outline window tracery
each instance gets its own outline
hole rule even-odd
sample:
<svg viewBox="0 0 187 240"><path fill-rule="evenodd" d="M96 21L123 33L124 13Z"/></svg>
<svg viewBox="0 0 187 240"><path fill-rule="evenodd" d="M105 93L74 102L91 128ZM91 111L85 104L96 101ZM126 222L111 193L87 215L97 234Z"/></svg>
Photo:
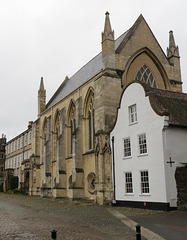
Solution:
<svg viewBox="0 0 187 240"><path fill-rule="evenodd" d="M135 80L141 81L149 85L150 87L157 88L157 85L154 77L152 73L149 68L148 68L146 64L144 64L140 69L137 74Z"/></svg>

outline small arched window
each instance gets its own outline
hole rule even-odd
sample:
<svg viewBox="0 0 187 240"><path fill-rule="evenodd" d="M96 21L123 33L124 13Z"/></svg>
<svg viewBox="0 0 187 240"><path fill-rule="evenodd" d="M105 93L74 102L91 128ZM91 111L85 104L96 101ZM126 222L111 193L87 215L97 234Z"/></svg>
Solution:
<svg viewBox="0 0 187 240"><path fill-rule="evenodd" d="M140 69L137 74L135 80L141 81L147 84L148 84L148 86L155 88L157 88L156 82L154 77L152 73L148 67L147 67L145 63Z"/></svg>

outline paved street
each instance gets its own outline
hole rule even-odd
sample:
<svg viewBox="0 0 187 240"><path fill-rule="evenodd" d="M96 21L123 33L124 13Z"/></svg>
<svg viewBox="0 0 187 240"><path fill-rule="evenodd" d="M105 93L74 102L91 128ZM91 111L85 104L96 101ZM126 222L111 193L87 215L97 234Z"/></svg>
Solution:
<svg viewBox="0 0 187 240"><path fill-rule="evenodd" d="M182 240L187 239L187 211L171 211L169 212L164 212L157 214L153 214L145 216L135 216L130 218L137 222L141 225L145 227L162 236L166 239L171 240Z"/></svg>
<svg viewBox="0 0 187 240"><path fill-rule="evenodd" d="M57 231L57 239L66 240L120 240L125 239L134 240L136 235L134 231L108 212L108 207L99 206L87 201L75 201L56 199L43 198L20 195L13 195L0 193L0 240L7 240L12 239L16 240L20 239L31 239L36 240L51 239L51 230L56 229Z"/></svg>
<svg viewBox="0 0 187 240"><path fill-rule="evenodd" d="M127 240L135 240L136 238L135 227L138 222L141 226L142 236L142 240L148 239L162 240L160 239L175 240L182 240L187 239L187 211L181 211L167 212L117 207L105 206L99 206L89 201L73 201L66 199L57 199L34 197L22 195L16 195L0 193L0 240L16 240L29 239L38 240L51 239L51 235L50 231L54 229L57 230L57 240Z"/></svg>

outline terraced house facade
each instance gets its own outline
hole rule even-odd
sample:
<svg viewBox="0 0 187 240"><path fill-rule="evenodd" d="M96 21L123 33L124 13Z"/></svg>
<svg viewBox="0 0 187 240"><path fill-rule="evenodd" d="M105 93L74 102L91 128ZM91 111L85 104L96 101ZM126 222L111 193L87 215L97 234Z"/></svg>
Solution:
<svg viewBox="0 0 187 240"><path fill-rule="evenodd" d="M29 195L37 195L55 197L84 198L92 199L101 204L112 200L114 196L113 191L111 147L110 140L110 134L115 122L117 110L123 90L129 83L135 80L144 82L151 87L167 90L182 92L182 87L180 67L180 60L178 48L175 44L172 30L170 33L169 40L169 45L166 56L142 15L140 15L132 27L116 39L110 23L109 14L107 11L102 36L102 51L84 66L69 79L67 76L47 104L43 78L42 77L38 94L38 117L36 121L31 124L31 143L27 161L19 159L19 166L20 182L23 186L27 186L26 182L29 178L28 189ZM6 169L12 168L11 155L8 149L7 152ZM12 141L7 142L7 149L11 147ZM23 147L20 153L23 157Z"/></svg>
<svg viewBox="0 0 187 240"><path fill-rule="evenodd" d="M28 129L9 141L7 143L5 148L6 152L5 170L6 170L4 174L4 189L5 191L9 189L10 187L10 177L12 176L17 177L17 181L16 182L17 188L19 188L26 191L29 191L29 178L30 160L32 153L32 145L31 147L32 138L31 140L32 134L32 122L29 122Z"/></svg>

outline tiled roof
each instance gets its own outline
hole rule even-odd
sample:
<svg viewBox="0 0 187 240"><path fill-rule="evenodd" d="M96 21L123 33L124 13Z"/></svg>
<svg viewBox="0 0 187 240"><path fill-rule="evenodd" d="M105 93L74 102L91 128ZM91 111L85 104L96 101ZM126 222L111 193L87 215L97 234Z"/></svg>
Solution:
<svg viewBox="0 0 187 240"><path fill-rule="evenodd" d="M100 72L102 68L102 52L95 57L91 60L78 71L70 78L69 79L64 81L53 96L49 101L47 104L46 108L48 109L50 108L61 100L65 98L67 96L72 92L88 81L90 79ZM127 30L126 32L121 35L120 37L115 40L115 49L117 49L120 44L125 37L128 32Z"/></svg>
<svg viewBox="0 0 187 240"><path fill-rule="evenodd" d="M169 117L169 124L172 125L183 127L187 127L187 94L183 93L176 92L164 90L150 88L148 89L150 90L146 89L147 94L149 97L151 106L157 114L162 116L164 115L168 115Z"/></svg>

